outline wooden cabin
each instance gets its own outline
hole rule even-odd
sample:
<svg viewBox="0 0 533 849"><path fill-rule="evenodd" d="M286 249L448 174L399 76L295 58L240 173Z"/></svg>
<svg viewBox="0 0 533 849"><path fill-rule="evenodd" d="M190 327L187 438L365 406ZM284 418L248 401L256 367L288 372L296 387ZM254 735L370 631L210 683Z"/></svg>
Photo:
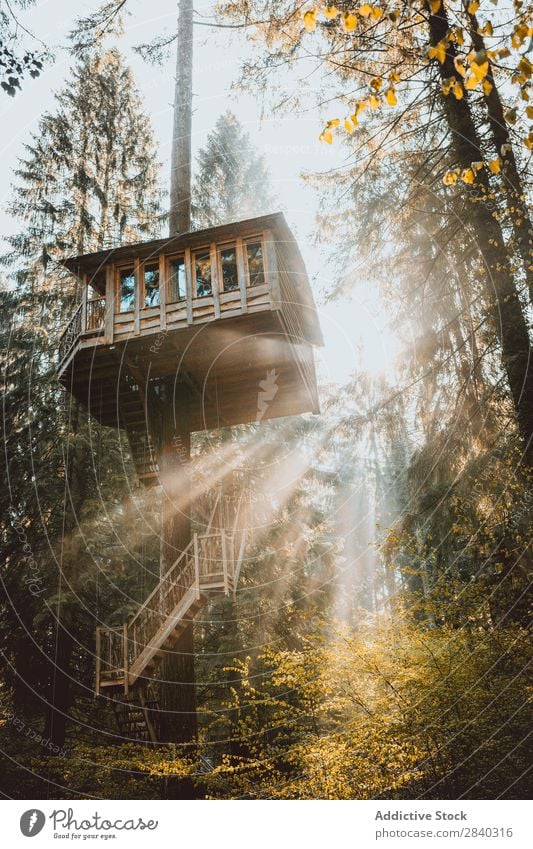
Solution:
<svg viewBox="0 0 533 849"><path fill-rule="evenodd" d="M313 297L301 254L282 213L277 213L217 227L66 259L62 264L82 281L82 298L60 341L58 380L103 424L126 429L139 476L147 485L157 482L157 467L146 430L148 386L156 388L159 379L173 375L177 384L187 384L194 400L188 411L190 431L200 430L319 410L312 346L323 344Z"/></svg>

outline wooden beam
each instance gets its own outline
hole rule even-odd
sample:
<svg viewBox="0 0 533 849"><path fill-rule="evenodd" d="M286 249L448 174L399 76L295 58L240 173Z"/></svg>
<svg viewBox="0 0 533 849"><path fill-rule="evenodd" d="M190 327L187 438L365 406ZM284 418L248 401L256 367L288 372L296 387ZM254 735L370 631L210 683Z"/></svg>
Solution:
<svg viewBox="0 0 533 849"><path fill-rule="evenodd" d="M281 309L281 296L278 265L277 261L275 243L271 229L264 232L264 264L265 276L268 284L271 297L271 309L276 310Z"/></svg>
<svg viewBox="0 0 533 849"><path fill-rule="evenodd" d="M218 266L217 247L215 243L211 243L210 248L211 280L211 285L214 304L214 319L220 319L220 290L221 280L218 271Z"/></svg>
<svg viewBox="0 0 533 849"><path fill-rule="evenodd" d="M106 298L105 321L105 332L104 334L105 344L112 344L114 340L114 321L116 296L115 275L116 274L114 265L110 265L106 267Z"/></svg>
<svg viewBox="0 0 533 849"><path fill-rule="evenodd" d="M165 255L161 254L159 257L159 287L160 309L160 330L162 331L166 330L166 317L167 295L167 264Z"/></svg>
<svg viewBox="0 0 533 849"><path fill-rule="evenodd" d="M134 278L135 282L134 289L134 335L140 335L140 317L141 305L142 283L141 279L142 267L141 260L137 257L134 261Z"/></svg>
<svg viewBox="0 0 533 849"><path fill-rule="evenodd" d="M184 256L186 287L187 324L192 326L193 322L193 310L192 306L193 296L193 283L194 277L193 273L191 252L189 248L185 248Z"/></svg>
<svg viewBox="0 0 533 849"><path fill-rule="evenodd" d="M81 333L83 334L87 329L87 310L88 288L88 276L85 272L82 276L82 302L81 325Z"/></svg>
<svg viewBox="0 0 533 849"><path fill-rule="evenodd" d="M96 644L95 648L96 658L96 685L95 687L96 695L100 695L101 687L100 689L101 666L101 631L100 627L96 627Z"/></svg>
<svg viewBox="0 0 533 849"><path fill-rule="evenodd" d="M236 246L237 268L239 286L241 303L241 313L247 313L247 291L248 281L247 264L244 251L243 239L240 236L236 241Z"/></svg>

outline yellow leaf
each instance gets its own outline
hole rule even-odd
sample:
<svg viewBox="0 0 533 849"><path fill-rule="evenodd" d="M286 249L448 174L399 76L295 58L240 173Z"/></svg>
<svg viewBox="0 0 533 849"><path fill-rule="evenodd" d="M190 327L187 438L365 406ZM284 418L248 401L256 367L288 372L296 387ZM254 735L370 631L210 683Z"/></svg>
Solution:
<svg viewBox="0 0 533 849"><path fill-rule="evenodd" d="M370 84L373 89L377 92L381 91L383 81L381 77L376 77L371 80Z"/></svg>
<svg viewBox="0 0 533 849"><path fill-rule="evenodd" d="M463 170L461 174L461 179L464 183L469 184L473 184L475 177L474 173L472 169L468 168Z"/></svg>
<svg viewBox="0 0 533 849"><path fill-rule="evenodd" d="M483 168L484 163L481 161L478 161L471 163L471 166L474 171L477 172Z"/></svg>
<svg viewBox="0 0 533 849"><path fill-rule="evenodd" d="M464 34L463 29L458 27L455 31L455 35L457 43L462 46L463 44L464 46Z"/></svg>
<svg viewBox="0 0 533 849"><path fill-rule="evenodd" d="M470 69L472 73L477 78L475 79L479 82L484 79L489 69L489 64L487 60L480 63L474 60L470 64Z"/></svg>
<svg viewBox="0 0 533 849"><path fill-rule="evenodd" d="M493 33L493 29L492 24L489 20L488 22L486 22L484 26L479 30L480 34L487 36L492 37Z"/></svg>
<svg viewBox="0 0 533 849"><path fill-rule="evenodd" d="M327 129L330 129L336 127L340 125L340 119L336 118L332 119L327 122Z"/></svg>
<svg viewBox="0 0 533 849"><path fill-rule="evenodd" d="M493 88L493 87L492 83L488 80L484 80L482 86L484 94L487 96L489 95Z"/></svg>
<svg viewBox="0 0 533 849"><path fill-rule="evenodd" d="M355 127L351 120L349 119L345 119L344 123L344 127L346 131L351 135L354 131Z"/></svg>
<svg viewBox="0 0 533 849"><path fill-rule="evenodd" d="M373 20L380 20L383 15L383 11L381 8L377 7L373 7L372 11L371 16Z"/></svg>
<svg viewBox="0 0 533 849"><path fill-rule="evenodd" d="M446 42L442 39L438 44L429 48L428 53L428 59L436 58L442 65L444 63L446 56Z"/></svg>
<svg viewBox="0 0 533 849"><path fill-rule="evenodd" d="M444 174L443 179L443 183L446 185L453 185L457 182L458 174L458 169L453 171L448 171Z"/></svg>
<svg viewBox="0 0 533 849"><path fill-rule="evenodd" d="M368 100L368 103L371 109L377 109L379 106L379 101L377 97L375 95L371 95Z"/></svg>
<svg viewBox="0 0 533 849"><path fill-rule="evenodd" d="M463 85L459 82L457 82L454 87L453 89L453 93L456 99L459 100L463 98L464 94Z"/></svg>
<svg viewBox="0 0 533 849"><path fill-rule="evenodd" d="M333 137L331 132L329 130L325 130L320 134L319 139L321 141L325 142L329 144L332 144Z"/></svg>
<svg viewBox="0 0 533 849"><path fill-rule="evenodd" d="M367 105L366 101L361 101L363 102L358 103L355 111L354 116L352 116L352 120L353 120L357 119L359 115L363 112Z"/></svg>
<svg viewBox="0 0 533 849"><path fill-rule="evenodd" d="M328 19L333 19L337 17L338 13L338 9L334 6L329 6L324 9L324 16Z"/></svg>
<svg viewBox="0 0 533 849"><path fill-rule="evenodd" d="M369 17L372 13L372 7L369 3L365 3L357 10L359 15L363 17Z"/></svg>
<svg viewBox="0 0 533 849"><path fill-rule="evenodd" d="M470 90L475 90L479 83L475 75L469 75L464 84L465 89Z"/></svg>
<svg viewBox="0 0 533 849"><path fill-rule="evenodd" d="M396 106L397 104L397 98L395 93L393 89L391 87L386 93L386 99L389 106Z"/></svg>
<svg viewBox="0 0 533 849"><path fill-rule="evenodd" d="M473 1L469 4L468 9L469 14L474 15L477 11L479 8L480 3L476 0L471 0Z"/></svg>
<svg viewBox="0 0 533 849"><path fill-rule="evenodd" d="M357 22L358 24L357 18L354 14L350 13L345 13L343 17L343 27L345 31L349 32L353 31L357 26Z"/></svg>
<svg viewBox="0 0 533 849"><path fill-rule="evenodd" d="M467 72L464 63L462 59L458 57L455 57L454 62L454 64L455 68L460 75L464 78L465 77Z"/></svg>
<svg viewBox="0 0 533 849"><path fill-rule="evenodd" d="M389 81L392 83L397 83L401 81L401 77L400 76L397 72L393 71L388 76Z"/></svg>
<svg viewBox="0 0 533 849"><path fill-rule="evenodd" d="M526 107L526 114L529 119L533 120L533 106L530 106Z"/></svg>
<svg viewBox="0 0 533 849"><path fill-rule="evenodd" d="M511 124L515 124L517 120L517 109L513 108L508 110L505 114L505 118L507 122Z"/></svg>
<svg viewBox="0 0 533 849"><path fill-rule="evenodd" d="M438 13L441 7L441 0L429 0L432 14L435 15Z"/></svg>
<svg viewBox="0 0 533 849"><path fill-rule="evenodd" d="M488 167L489 169L492 173L496 174L500 173L501 169L501 159L497 158L488 163Z"/></svg>
<svg viewBox="0 0 533 849"><path fill-rule="evenodd" d="M312 9L314 10L309 10L305 13L303 18L305 27L308 32L313 32L316 27L316 14L317 16L316 10Z"/></svg>

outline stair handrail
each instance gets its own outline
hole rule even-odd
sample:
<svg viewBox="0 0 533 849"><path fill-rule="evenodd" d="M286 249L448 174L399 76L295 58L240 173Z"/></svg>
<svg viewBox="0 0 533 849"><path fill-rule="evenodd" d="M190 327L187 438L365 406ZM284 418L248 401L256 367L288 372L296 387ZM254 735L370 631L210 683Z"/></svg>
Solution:
<svg viewBox="0 0 533 849"><path fill-rule="evenodd" d="M194 539L193 538L160 580L148 597L128 624L128 628L132 627L137 619L145 609L149 606L149 602L159 593L163 585L170 575L178 565L181 560L185 557L192 547L194 543Z"/></svg>

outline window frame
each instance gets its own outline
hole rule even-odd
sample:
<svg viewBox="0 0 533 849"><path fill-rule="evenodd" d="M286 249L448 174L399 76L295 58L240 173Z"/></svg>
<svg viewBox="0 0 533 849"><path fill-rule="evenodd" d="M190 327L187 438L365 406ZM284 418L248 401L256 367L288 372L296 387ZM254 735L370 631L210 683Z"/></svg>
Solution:
<svg viewBox="0 0 533 849"><path fill-rule="evenodd" d="M214 283L217 282L213 266L211 251L211 245L191 250L191 278L192 295L193 299L201 299L209 297L213 297ZM196 271L196 257L200 254L206 254L209 256L211 292L207 294L198 294Z"/></svg>
<svg viewBox="0 0 533 849"><path fill-rule="evenodd" d="M115 288L115 313L118 315L123 315L134 314L136 308L135 299L137 286L136 281L135 263L123 263L125 264L115 265L115 272L116 277ZM131 308L127 310L121 310L121 273L130 269L134 280L133 301Z"/></svg>
<svg viewBox="0 0 533 849"><path fill-rule="evenodd" d="M245 273L245 281L246 289L253 289L258 288L258 285L267 285L267 273L265 261L265 245L264 234L261 233L256 236L248 237L242 240L243 252L243 257ZM247 248L249 244L256 244L259 243L261 247L261 252L263 271L263 283L254 285L251 285L249 264Z"/></svg>
<svg viewBox="0 0 533 849"><path fill-rule="evenodd" d="M241 286L241 275L239 269L239 254L237 240L216 244L216 256L217 270L218 288L219 294L230 294L240 292ZM233 249L235 253L235 262L237 277L237 288L225 291L224 286L222 259L221 255L223 250ZM246 286L246 280L244 282Z"/></svg>
<svg viewBox="0 0 533 849"><path fill-rule="evenodd" d="M184 253L165 256L166 261L165 265L166 277L166 304L186 304L188 299L187 282L187 261ZM185 277L185 293L182 298L174 299L171 296L170 284L172 274L171 270L173 264L180 261L183 262Z"/></svg>
<svg viewBox="0 0 533 849"><path fill-rule="evenodd" d="M140 283L141 307L142 310L156 309L160 309L161 303L161 296L160 292L161 282L160 275L161 269L158 256L154 260L143 260L140 265L140 273L141 279ZM158 287L159 291L158 298L158 303L154 305L146 305L146 287L145 274L147 266L156 266L158 274Z"/></svg>

